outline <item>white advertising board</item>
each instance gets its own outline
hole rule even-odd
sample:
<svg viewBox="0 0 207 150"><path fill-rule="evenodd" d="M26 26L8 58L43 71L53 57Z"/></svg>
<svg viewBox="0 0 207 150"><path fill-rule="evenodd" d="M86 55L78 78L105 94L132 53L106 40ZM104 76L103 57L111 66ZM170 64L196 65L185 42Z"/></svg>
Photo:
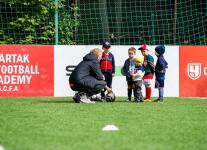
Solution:
<svg viewBox="0 0 207 150"><path fill-rule="evenodd" d="M75 92L71 90L68 82L69 76L67 76L68 72L67 73L66 67L70 65L77 65L88 52L92 49L98 47L96 48L101 48L101 46L100 45L74 46L65 46L61 45L63 46L55 46L54 51L54 96L60 97L65 96L73 96ZM166 51L164 55L168 63L169 68L167 70L166 75L165 86L165 90L164 95L168 97L178 97L179 95L179 46L166 46ZM114 55L116 68L120 68L128 57L128 49L132 46L122 46L112 45L111 50L111 51ZM118 75L113 78L113 82L112 86L114 93L115 91L116 96L127 96L127 84L124 76L123 76ZM156 62L157 58L154 53L154 50L155 46L149 46L150 53L154 58L156 64ZM157 97L158 93L157 89L154 89L154 80L153 78L152 88L153 86L152 95ZM145 89L143 85L143 96L145 96ZM141 55L140 51L137 51L137 55ZM137 49L138 49L139 46L135 46L131 45ZM115 74L119 74L121 73L117 73ZM117 69L119 72L120 70Z"/></svg>

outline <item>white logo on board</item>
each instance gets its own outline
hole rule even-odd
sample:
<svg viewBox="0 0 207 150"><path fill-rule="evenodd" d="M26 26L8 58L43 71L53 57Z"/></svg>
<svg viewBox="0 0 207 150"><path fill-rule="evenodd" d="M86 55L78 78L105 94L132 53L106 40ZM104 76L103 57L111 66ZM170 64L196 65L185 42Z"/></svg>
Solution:
<svg viewBox="0 0 207 150"><path fill-rule="evenodd" d="M194 80L198 79L201 75L201 63L188 63L188 75L190 79ZM204 73L205 75L205 71L204 69Z"/></svg>

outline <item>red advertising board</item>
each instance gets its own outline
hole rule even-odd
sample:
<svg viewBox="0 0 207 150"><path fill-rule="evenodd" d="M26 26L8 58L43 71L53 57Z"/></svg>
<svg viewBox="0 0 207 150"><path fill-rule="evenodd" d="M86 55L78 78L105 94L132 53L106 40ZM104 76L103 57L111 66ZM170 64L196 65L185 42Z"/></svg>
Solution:
<svg viewBox="0 0 207 150"><path fill-rule="evenodd" d="M0 45L0 96L54 96L54 46L32 45Z"/></svg>
<svg viewBox="0 0 207 150"><path fill-rule="evenodd" d="M179 86L180 84L179 91L179 95L182 97L206 97L207 95L207 47L205 46L180 46L180 56L179 61L180 59L179 72Z"/></svg>

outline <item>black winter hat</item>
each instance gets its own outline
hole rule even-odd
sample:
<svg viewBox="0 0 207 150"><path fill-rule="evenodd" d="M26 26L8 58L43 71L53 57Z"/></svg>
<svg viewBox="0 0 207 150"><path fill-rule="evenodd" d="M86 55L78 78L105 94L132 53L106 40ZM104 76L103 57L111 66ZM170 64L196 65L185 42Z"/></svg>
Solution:
<svg viewBox="0 0 207 150"><path fill-rule="evenodd" d="M111 45L108 41L104 41L102 45L103 48L107 48L107 49L111 47Z"/></svg>
<svg viewBox="0 0 207 150"><path fill-rule="evenodd" d="M163 45L158 45L155 49L155 50L159 55L163 55L165 52L165 46Z"/></svg>

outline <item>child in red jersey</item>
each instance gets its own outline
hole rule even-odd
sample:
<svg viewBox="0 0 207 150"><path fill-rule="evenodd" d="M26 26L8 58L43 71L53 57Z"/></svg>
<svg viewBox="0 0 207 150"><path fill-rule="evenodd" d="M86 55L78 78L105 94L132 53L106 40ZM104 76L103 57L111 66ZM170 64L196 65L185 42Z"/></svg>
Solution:
<svg viewBox="0 0 207 150"><path fill-rule="evenodd" d="M102 58L100 61L100 68L103 74L108 87L112 88L112 78L114 77L115 73L115 62L113 54L110 51L111 45L108 41L104 41L102 47L103 51ZM105 99L105 91L102 91L101 94L102 99Z"/></svg>
<svg viewBox="0 0 207 150"><path fill-rule="evenodd" d="M146 91L146 96L145 100L146 102L150 102L151 100L151 94L152 90L151 88L151 84L154 74L154 58L149 54L149 50L147 49L147 45L145 44L143 44L139 49L144 57L144 69L145 73L143 79L143 84L145 85Z"/></svg>

